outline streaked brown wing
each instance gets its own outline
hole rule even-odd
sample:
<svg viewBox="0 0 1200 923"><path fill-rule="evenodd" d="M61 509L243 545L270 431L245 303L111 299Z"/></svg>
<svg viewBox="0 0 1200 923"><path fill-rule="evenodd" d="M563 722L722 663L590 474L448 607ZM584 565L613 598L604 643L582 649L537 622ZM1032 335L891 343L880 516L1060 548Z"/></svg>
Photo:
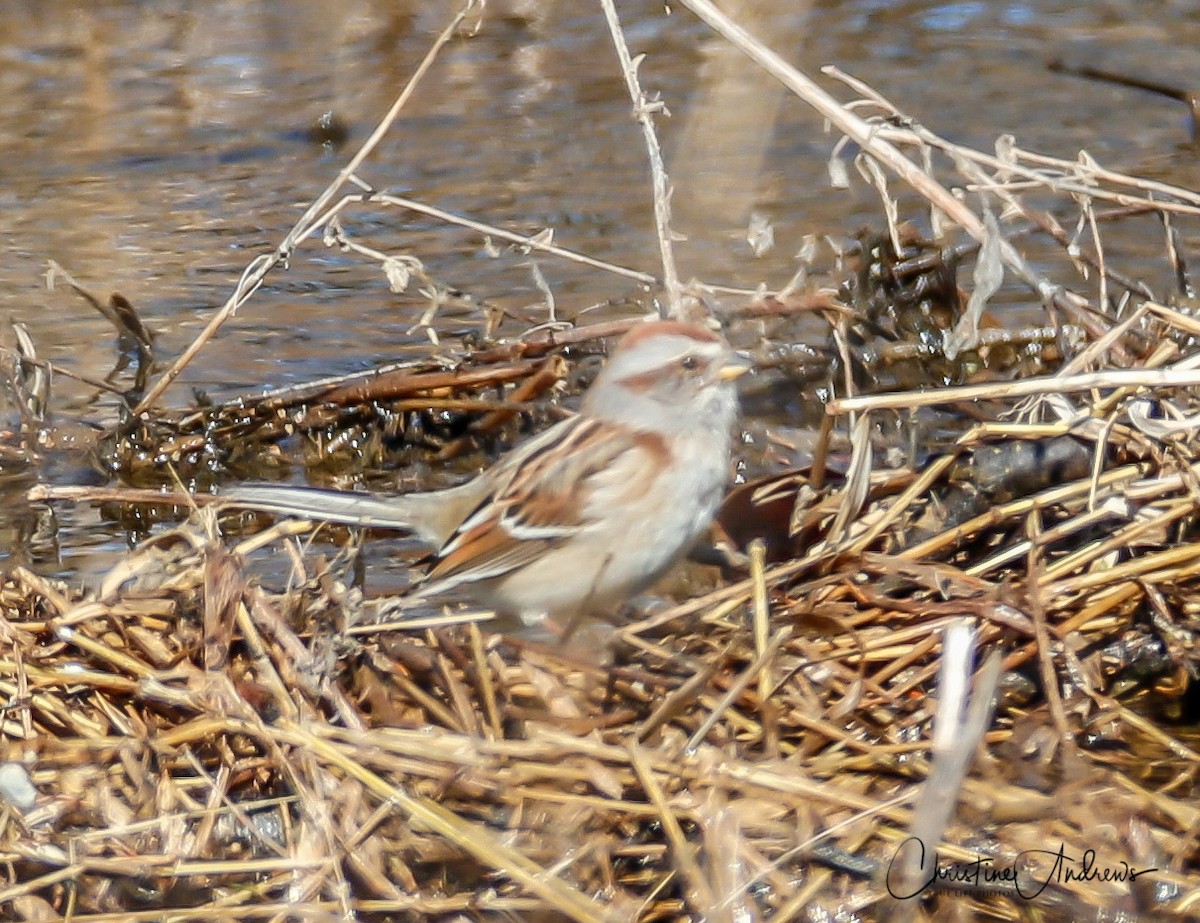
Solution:
<svg viewBox="0 0 1200 923"><path fill-rule="evenodd" d="M457 582L492 579L523 566L575 534L585 523L581 496L586 493L588 480L598 472L608 470L622 453L645 450L636 439L626 431L580 416L563 422L525 446L496 470L495 489L463 523L440 550L427 580Z"/></svg>

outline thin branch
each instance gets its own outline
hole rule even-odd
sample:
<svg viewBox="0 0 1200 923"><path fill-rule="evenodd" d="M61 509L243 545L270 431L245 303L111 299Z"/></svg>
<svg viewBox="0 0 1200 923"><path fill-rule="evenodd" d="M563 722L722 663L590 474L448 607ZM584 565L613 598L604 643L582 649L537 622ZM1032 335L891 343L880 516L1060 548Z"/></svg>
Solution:
<svg viewBox="0 0 1200 923"><path fill-rule="evenodd" d="M404 197L388 193L379 193L370 197L370 201L386 203L435 218L445 222L467 228L488 236L500 238L520 247L549 254L587 266L601 270L648 285L657 285L660 281L653 275L594 258L580 252L561 247L540 238L516 233ZM361 202L361 197L355 196L351 198Z"/></svg>
<svg viewBox="0 0 1200 923"><path fill-rule="evenodd" d="M638 82L637 69L644 57L632 59L612 0L600 0L621 65L627 88L633 104L635 116L641 126L647 150L652 177L656 235L658 239L663 270L663 281L667 298L667 316L683 318L682 291L673 254L670 214L670 188L652 118L654 112L664 110L661 102L649 102Z"/></svg>
<svg viewBox="0 0 1200 923"><path fill-rule="evenodd" d="M860 147L903 179L916 191L963 228L966 233L982 244L988 233L983 220L940 183L880 135L880 126L859 117L801 72L723 13L709 0L680 0L680 3L808 104ZM1000 242L1001 256L1006 266L1036 292L1041 300L1068 311L1091 329L1096 326L1095 318L1084 314L1063 289L1036 273L1007 239Z"/></svg>
<svg viewBox="0 0 1200 923"><path fill-rule="evenodd" d="M286 263L297 245L314 232L313 220L339 193L357 169L380 142L440 53L477 0L468 0L438 37L392 106L371 135L333 181L309 207L275 251L260 255L247 267L234 292L197 337L162 376L155 382L134 410L135 416L149 409L225 323L258 289L268 274L281 263Z"/></svg>
<svg viewBox="0 0 1200 923"><path fill-rule="evenodd" d="M1034 395L1086 391L1095 388L1161 387L1183 388L1200 386L1200 372L1190 369L1138 369L1111 370L1068 376L1046 376L1016 381L939 388L928 391L895 392L832 400L826 406L826 413L835 416L853 412L922 407L981 400L1006 400Z"/></svg>

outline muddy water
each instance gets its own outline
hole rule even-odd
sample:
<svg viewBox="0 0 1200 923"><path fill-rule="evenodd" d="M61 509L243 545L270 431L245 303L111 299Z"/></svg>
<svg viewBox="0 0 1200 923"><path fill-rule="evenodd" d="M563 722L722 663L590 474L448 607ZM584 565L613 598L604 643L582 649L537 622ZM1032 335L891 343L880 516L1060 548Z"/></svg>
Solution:
<svg viewBox="0 0 1200 923"><path fill-rule="evenodd" d="M0 314L26 323L43 357L86 376L106 376L117 355L111 328L80 297L44 285L46 262L55 259L98 295L118 290L138 306L168 359L188 345L253 257L274 247L385 111L449 16L449 5L390 0L173 2L11 0L0 7ZM1200 87L1200 2L905 2L841 0L834 2L741 2L748 27L809 73L830 62L874 84L906 111L952 139L986 147L999 132L1013 132L1026 146L1068 158L1084 147L1104 163L1195 187L1199 180L1183 107L1155 97L1048 72L1043 61L1063 53L1187 87ZM450 44L362 176L376 185L516 231L554 230L556 242L628 267L656 271L644 154L601 18L591 3L492 1L470 37ZM792 275L806 236L844 238L881 214L873 193L830 189L825 165L833 141L808 109L760 76L687 13L647 1L620 4L633 50L648 53L642 81L672 112L661 125L674 184L683 274L726 285L779 287ZM423 342L409 329L428 303L417 291L394 295L376 264L316 244L306 247L195 362L164 400L182 406L197 388L217 397L372 366ZM110 421L117 411L112 398L60 377L53 402L67 451L48 453L42 469L3 474L0 551L54 573L96 572L129 538L89 509L60 509L58 540L29 550L18 536L35 525L19 496L32 479L86 480L89 431L79 420ZM376 249L418 257L436 283L533 318L545 315L544 299L526 255L489 253L478 236L416 215L372 209L347 219L349 232ZM549 259L537 262L562 317L636 292L627 280ZM1126 243L1126 269L1159 282L1161 241ZM756 257L745 237L754 212L772 222L776 247ZM447 322L464 329L479 323L479 311L460 303L445 308ZM347 130L341 147L311 130L327 112Z"/></svg>

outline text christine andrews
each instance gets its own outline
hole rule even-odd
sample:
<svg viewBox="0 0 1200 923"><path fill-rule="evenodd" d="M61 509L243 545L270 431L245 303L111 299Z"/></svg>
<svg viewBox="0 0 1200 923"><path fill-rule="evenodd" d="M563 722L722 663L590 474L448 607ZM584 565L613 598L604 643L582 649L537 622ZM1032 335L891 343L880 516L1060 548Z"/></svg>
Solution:
<svg viewBox="0 0 1200 923"><path fill-rule="evenodd" d="M981 855L970 861L945 862L935 853L928 865L925 844L917 837L910 837L899 845L888 866L887 887L890 894L897 899L912 898L926 891L944 888L971 891L1000 891L1029 900L1037 898L1048 885L1073 882L1133 882L1138 876L1157 870L1153 868L1138 869L1123 861L1102 861L1094 849L1088 849L1077 855L1069 854L1062 843L1055 849L1028 850L1007 861ZM915 857L925 872L912 880L906 879L904 870Z"/></svg>

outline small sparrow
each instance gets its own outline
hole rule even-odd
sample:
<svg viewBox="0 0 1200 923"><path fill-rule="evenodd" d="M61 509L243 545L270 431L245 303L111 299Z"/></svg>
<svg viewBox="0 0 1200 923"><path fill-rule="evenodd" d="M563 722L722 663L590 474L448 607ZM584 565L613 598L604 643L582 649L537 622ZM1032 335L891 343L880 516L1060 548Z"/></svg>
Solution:
<svg viewBox="0 0 1200 923"><path fill-rule="evenodd" d="M583 616L608 614L625 599L648 588L691 549L712 521L726 488L738 399L732 382L749 368L719 336L702 327L677 321L654 321L636 327L626 335L583 398L579 413L521 444L473 480L449 489L387 497L359 493L278 486L239 486L222 495L222 504L352 525L409 531L433 549L432 565L413 595L419 599L454 594L494 610L502 620L564 631Z"/></svg>

